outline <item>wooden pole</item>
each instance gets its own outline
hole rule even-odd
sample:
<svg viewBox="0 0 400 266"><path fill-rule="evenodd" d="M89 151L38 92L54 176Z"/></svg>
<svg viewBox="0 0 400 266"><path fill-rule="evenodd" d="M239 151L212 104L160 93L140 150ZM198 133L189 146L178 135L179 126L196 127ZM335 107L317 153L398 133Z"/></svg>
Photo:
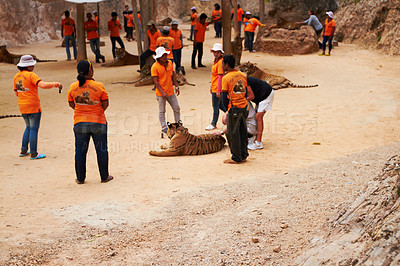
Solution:
<svg viewBox="0 0 400 266"><path fill-rule="evenodd" d="M150 42L149 44L149 39L147 36L147 23L149 22L151 15L151 9L149 4L149 0L139 0L141 13L142 26L144 38L144 45L143 50L147 50L149 48Z"/></svg>
<svg viewBox="0 0 400 266"><path fill-rule="evenodd" d="M132 0L131 3L134 15L134 20L133 20L135 28L135 32L137 43L138 56L139 54L140 56L143 52L142 47L142 41L140 33L140 29L139 22L137 14L137 4L136 0Z"/></svg>
<svg viewBox="0 0 400 266"><path fill-rule="evenodd" d="M233 0L234 15L233 20L234 18L234 26L235 34L235 38L238 37L239 37L239 28L238 17L237 0Z"/></svg>
<svg viewBox="0 0 400 266"><path fill-rule="evenodd" d="M84 20L84 4L76 4L77 14L77 26L76 24L77 32L77 38L78 48L77 61L86 60L87 58L86 46L85 39Z"/></svg>
<svg viewBox="0 0 400 266"><path fill-rule="evenodd" d="M97 19L98 26L98 30L97 30L99 37L100 40L100 6L98 1L97 3L97 15L98 21Z"/></svg>
<svg viewBox="0 0 400 266"><path fill-rule="evenodd" d="M230 0L222 0L221 5L222 3L222 14L230 14L228 15L223 15L222 18L223 38L223 49L225 53L226 54L230 54L232 53L231 42L231 15L230 17L231 11L231 5Z"/></svg>
<svg viewBox="0 0 400 266"><path fill-rule="evenodd" d="M264 23L265 11L264 12L265 8L265 0L259 0L260 8L260 19L261 23Z"/></svg>

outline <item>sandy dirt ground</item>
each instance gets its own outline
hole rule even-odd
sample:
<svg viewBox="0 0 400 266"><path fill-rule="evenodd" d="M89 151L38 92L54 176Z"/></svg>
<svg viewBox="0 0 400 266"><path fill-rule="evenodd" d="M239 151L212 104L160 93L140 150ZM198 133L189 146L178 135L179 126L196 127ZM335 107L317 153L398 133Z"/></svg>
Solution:
<svg viewBox="0 0 400 266"><path fill-rule="evenodd" d="M95 63L95 79L105 84L110 96L110 106L106 113L109 125L110 172L116 179L106 184L100 183L93 144L88 152L86 184L75 184L74 159L73 110L67 106L67 87L76 80L76 61L66 62L65 48L57 47L61 41L53 41L8 49L17 54L33 53L41 59L58 59L57 63L37 63L34 72L45 81L60 81L66 88L60 95L57 89L39 91L43 111L39 135L39 152L46 153L47 159L35 161L18 157L24 125L23 118L0 119L0 181L0 265L33 263L64 264L204 264L245 263L292 264L304 245L323 230L325 221L340 209L341 204L355 198L382 166L384 161L400 149L399 138L400 59L341 43L328 58L314 54L285 57L243 52L242 61L250 61L272 73L282 75L297 84L320 84L315 88L290 88L277 91L272 111L266 115L262 150L251 151L247 163L239 165L226 165L221 162L231 155L227 146L220 152L208 155L161 158L148 156L148 151L169 142L160 138L157 103L151 86L140 87L110 83L136 80L138 66L105 68ZM197 86L183 86L179 98L183 123L194 134L204 133L212 117L211 96L209 92L212 55L209 51L215 40L212 27L207 33L203 61L207 68L194 70L190 68L191 46L183 49L183 62L188 80ZM17 99L13 93L12 78L17 72L16 66L2 63L0 67L0 115L19 114ZM106 46L101 48L108 62L112 59L110 40L105 37ZM135 53L137 44L125 42L128 52ZM168 119L172 122L172 111L167 107ZM88 46L89 60L95 60Z"/></svg>

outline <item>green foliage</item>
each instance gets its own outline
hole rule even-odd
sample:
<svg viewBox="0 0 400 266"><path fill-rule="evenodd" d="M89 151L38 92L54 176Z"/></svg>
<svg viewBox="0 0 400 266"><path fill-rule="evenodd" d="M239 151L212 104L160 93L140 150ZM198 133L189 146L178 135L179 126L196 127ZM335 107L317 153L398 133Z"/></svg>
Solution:
<svg viewBox="0 0 400 266"><path fill-rule="evenodd" d="M377 41L379 43L382 37L383 36L378 36Z"/></svg>
<svg viewBox="0 0 400 266"><path fill-rule="evenodd" d="M360 2L360 0L354 0L355 5L356 4Z"/></svg>
<svg viewBox="0 0 400 266"><path fill-rule="evenodd" d="M398 186L397 191L397 195L400 196L400 186Z"/></svg>

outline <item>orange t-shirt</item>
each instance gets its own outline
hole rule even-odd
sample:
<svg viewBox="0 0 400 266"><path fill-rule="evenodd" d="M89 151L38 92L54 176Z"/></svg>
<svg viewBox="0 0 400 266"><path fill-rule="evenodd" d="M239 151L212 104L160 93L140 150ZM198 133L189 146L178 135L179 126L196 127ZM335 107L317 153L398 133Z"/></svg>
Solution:
<svg viewBox="0 0 400 266"><path fill-rule="evenodd" d="M196 25L197 21L197 13L192 13L191 16L192 19L193 17L193 21L191 21L191 25Z"/></svg>
<svg viewBox="0 0 400 266"><path fill-rule="evenodd" d="M258 19L254 18L250 18L245 28L245 31L250 32L254 32L257 26L261 25L261 23Z"/></svg>
<svg viewBox="0 0 400 266"><path fill-rule="evenodd" d="M18 97L18 103L20 110L21 114L27 114L36 113L41 111L40 102L38 94L38 84L41 80L35 73L24 70L17 73L14 77L14 90L17 90L16 84L22 81L22 84L26 91L17 91Z"/></svg>
<svg viewBox="0 0 400 266"><path fill-rule="evenodd" d="M334 19L333 19L330 21L329 22L327 18L325 21L325 29L324 36L329 36L331 35L333 31L333 26L334 28L336 24Z"/></svg>
<svg viewBox="0 0 400 266"><path fill-rule="evenodd" d="M94 21L98 22L98 16L95 16L94 19Z"/></svg>
<svg viewBox="0 0 400 266"><path fill-rule="evenodd" d="M171 37L174 39L174 43L173 50L176 50L182 48L182 43L181 39L182 33L180 29L176 30L171 29L169 35Z"/></svg>
<svg viewBox="0 0 400 266"><path fill-rule="evenodd" d="M217 91L218 85L218 81L219 75L223 75L224 73L224 71L222 67L222 63L223 59L221 58L218 62L213 64L211 74L211 91L214 93L218 92Z"/></svg>
<svg viewBox="0 0 400 266"><path fill-rule="evenodd" d="M156 44L157 47L163 46L164 47L166 51L170 51L170 52L167 56L168 59L173 59L172 48L173 48L175 43L174 38L167 36L162 36L157 39Z"/></svg>
<svg viewBox="0 0 400 266"><path fill-rule="evenodd" d="M158 38L161 36L161 32L157 29L155 33L152 35L149 29L147 32L148 36L150 40L150 45L149 49L152 51L155 51L157 47L156 43Z"/></svg>
<svg viewBox="0 0 400 266"><path fill-rule="evenodd" d="M126 16L127 20L127 27L134 27L133 18L134 20L133 15L134 14L129 14Z"/></svg>
<svg viewBox="0 0 400 266"><path fill-rule="evenodd" d="M87 31L87 40L96 39L94 38L99 38L98 34L96 30L91 30L93 31ZM85 23L85 29L92 28L96 28L97 30L98 26L98 25L96 21L88 21L86 22Z"/></svg>
<svg viewBox="0 0 400 266"><path fill-rule="evenodd" d="M122 27L119 20L118 19L114 22L113 20L110 20L108 23L108 28L110 32L110 36L113 37L119 37L120 35L119 30L123 28Z"/></svg>
<svg viewBox="0 0 400 266"><path fill-rule="evenodd" d="M151 68L151 76L154 77L158 77L158 81L160 85L166 94L169 96L173 95L174 93L172 78L173 72L173 66L172 62L168 60L168 64L166 68L158 62L158 61L153 64ZM162 96L161 92L159 91L157 87L156 88L155 94L158 96Z"/></svg>
<svg viewBox="0 0 400 266"><path fill-rule="evenodd" d="M79 87L79 80L71 84L68 93L68 102L75 102L74 117L74 125L81 122L90 122L104 124L108 124L102 106L101 101L108 100L108 95L104 86L102 83L91 80L86 80L85 84L81 87Z"/></svg>
<svg viewBox="0 0 400 266"><path fill-rule="evenodd" d="M195 31L197 31L196 35L195 36L195 40L198 42L204 42L205 40L205 34L207 26L211 23L206 22L203 26L203 24L199 22L200 23L197 23L195 27Z"/></svg>
<svg viewBox="0 0 400 266"><path fill-rule="evenodd" d="M141 14L139 12L137 15L139 22L140 25L141 23Z"/></svg>
<svg viewBox="0 0 400 266"><path fill-rule="evenodd" d="M242 21L242 16L244 13L242 8L238 8L240 9L237 9L238 16L238 20L239 22ZM234 14L234 9L232 9L232 14Z"/></svg>
<svg viewBox="0 0 400 266"><path fill-rule="evenodd" d="M245 16L245 18L243 18L243 24L249 21L249 18L248 20Z"/></svg>
<svg viewBox="0 0 400 266"><path fill-rule="evenodd" d="M213 10L212 13L212 20L215 21L221 21L222 19L222 11L220 10Z"/></svg>
<svg viewBox="0 0 400 266"><path fill-rule="evenodd" d="M61 24L64 28L64 36L74 35L74 28L75 22L72 18L68 17L63 19L62 20Z"/></svg>
<svg viewBox="0 0 400 266"><path fill-rule="evenodd" d="M229 96L230 100L228 109L229 111L233 105L239 108L245 108L248 103L246 98L247 78L245 74L240 71L236 70L232 70L225 75L222 80L222 91L228 91Z"/></svg>

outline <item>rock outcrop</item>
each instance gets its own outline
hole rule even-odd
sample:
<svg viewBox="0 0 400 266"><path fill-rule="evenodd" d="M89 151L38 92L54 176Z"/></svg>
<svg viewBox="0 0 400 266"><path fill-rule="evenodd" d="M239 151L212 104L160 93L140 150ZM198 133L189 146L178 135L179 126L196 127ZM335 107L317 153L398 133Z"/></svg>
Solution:
<svg viewBox="0 0 400 266"><path fill-rule="evenodd" d="M303 26L298 30L276 29L267 30L261 38L257 41L257 45L256 50L276 55L282 55L307 54L312 53L318 51L318 45L317 36L315 32L311 26Z"/></svg>
<svg viewBox="0 0 400 266"><path fill-rule="evenodd" d="M327 229L324 235L313 238L307 250L299 257L295 263L299 265L400 265L400 201L399 197L400 189L400 156L397 155L390 158L379 175L368 185L365 191L353 202L347 204L337 216L332 218L326 225Z"/></svg>
<svg viewBox="0 0 400 266"><path fill-rule="evenodd" d="M335 13L335 19L337 23L337 27L336 36L339 41L362 44L362 45L379 49L382 49L382 51L391 55L400 55L400 0L382 0L378 1L374 0L347 1L341 0L341 5L337 13Z"/></svg>

